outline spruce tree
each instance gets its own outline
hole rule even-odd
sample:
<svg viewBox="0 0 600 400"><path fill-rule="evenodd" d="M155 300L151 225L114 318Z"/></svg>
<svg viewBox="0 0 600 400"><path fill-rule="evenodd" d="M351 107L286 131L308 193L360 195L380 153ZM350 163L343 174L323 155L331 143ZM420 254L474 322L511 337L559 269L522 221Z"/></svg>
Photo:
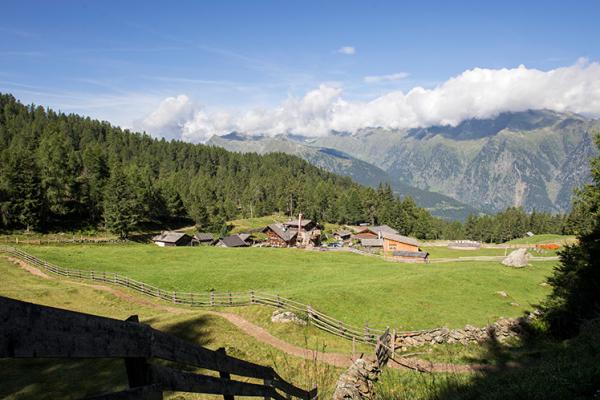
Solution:
<svg viewBox="0 0 600 400"><path fill-rule="evenodd" d="M139 220L138 210L136 207L136 196L131 190L128 180L119 167L113 167L111 174L106 186L104 196L104 213L103 215L106 229L116 234L121 238L127 238L128 234L132 230Z"/></svg>

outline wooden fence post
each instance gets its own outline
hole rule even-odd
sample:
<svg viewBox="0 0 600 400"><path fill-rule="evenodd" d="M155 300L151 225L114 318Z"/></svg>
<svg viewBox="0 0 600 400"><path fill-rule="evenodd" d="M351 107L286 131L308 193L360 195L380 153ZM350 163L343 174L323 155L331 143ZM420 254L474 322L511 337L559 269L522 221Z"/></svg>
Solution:
<svg viewBox="0 0 600 400"><path fill-rule="evenodd" d="M271 388L273 387L273 383L272 379L264 379L264 386L268 387L266 388ZM265 400L269 400L272 398L269 396L265 396L264 398Z"/></svg>
<svg viewBox="0 0 600 400"><path fill-rule="evenodd" d="M211 291L210 294L210 306L214 306L214 291Z"/></svg>
<svg viewBox="0 0 600 400"><path fill-rule="evenodd" d="M250 293L250 300L251 304L255 304L255 294L253 290L251 290Z"/></svg>
<svg viewBox="0 0 600 400"><path fill-rule="evenodd" d="M365 324L365 341L370 342L370 336L369 332L368 321L366 321Z"/></svg>
<svg viewBox="0 0 600 400"><path fill-rule="evenodd" d="M219 375L221 379L226 380L230 380L230 373L228 372L223 371L219 371ZM226 356L226 348L222 347L216 350L216 351L224 356ZM225 395L224 393L223 398L225 400L234 400L234 396L232 395ZM224 384L225 387L228 384Z"/></svg>
<svg viewBox="0 0 600 400"><path fill-rule="evenodd" d="M232 302L232 294L233 293L229 292L229 303L230 305L234 304Z"/></svg>
<svg viewBox="0 0 600 400"><path fill-rule="evenodd" d="M391 346L392 358L395 352L396 339L396 335L397 333L395 328L392 332L391 341Z"/></svg>
<svg viewBox="0 0 600 400"><path fill-rule="evenodd" d="M307 322L310 323L310 322L313 317L312 309L310 305L307 305Z"/></svg>
<svg viewBox="0 0 600 400"><path fill-rule="evenodd" d="M277 306L278 308L282 308L282 304L280 299L280 295L278 293L277 295Z"/></svg>
<svg viewBox="0 0 600 400"><path fill-rule="evenodd" d="M172 294L172 299L173 303L176 303L176 293L174 290Z"/></svg>
<svg viewBox="0 0 600 400"><path fill-rule="evenodd" d="M149 366L145 358L124 358L129 387L132 388L146 386L151 384L150 371ZM128 321L135 322L139 323L139 319L137 315L133 315L125 320Z"/></svg>

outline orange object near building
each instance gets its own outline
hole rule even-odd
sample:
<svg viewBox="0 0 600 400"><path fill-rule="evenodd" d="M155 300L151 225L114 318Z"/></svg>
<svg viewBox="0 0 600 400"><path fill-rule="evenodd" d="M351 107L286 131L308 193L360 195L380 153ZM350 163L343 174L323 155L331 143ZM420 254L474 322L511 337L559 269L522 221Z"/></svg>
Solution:
<svg viewBox="0 0 600 400"><path fill-rule="evenodd" d="M558 244L538 244L537 246L536 244L536 248L547 250L556 250L560 248L562 246Z"/></svg>

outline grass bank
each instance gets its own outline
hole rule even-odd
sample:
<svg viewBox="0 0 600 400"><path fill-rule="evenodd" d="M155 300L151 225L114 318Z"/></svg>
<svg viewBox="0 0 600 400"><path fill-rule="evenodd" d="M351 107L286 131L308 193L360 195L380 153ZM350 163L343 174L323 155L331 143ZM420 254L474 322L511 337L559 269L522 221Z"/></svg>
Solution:
<svg viewBox="0 0 600 400"><path fill-rule="evenodd" d="M541 285L551 272L554 262L535 262L531 267L520 269L507 268L496 262L462 262L424 265L391 263L375 258L340 252L313 252L294 249L249 248L231 249L206 247L188 248L161 248L151 245L130 244L126 245L101 245L23 246L23 250L61 266L101 271L113 271L169 290L205 292L213 289L217 291L234 291L257 290L281 295L313 306L319 310L353 325L362 326L367 320L372 327L390 326L403 330L432 328L440 326L461 327L467 324L483 326L501 317L517 316L544 298L548 290ZM508 298L496 293L507 292Z"/></svg>

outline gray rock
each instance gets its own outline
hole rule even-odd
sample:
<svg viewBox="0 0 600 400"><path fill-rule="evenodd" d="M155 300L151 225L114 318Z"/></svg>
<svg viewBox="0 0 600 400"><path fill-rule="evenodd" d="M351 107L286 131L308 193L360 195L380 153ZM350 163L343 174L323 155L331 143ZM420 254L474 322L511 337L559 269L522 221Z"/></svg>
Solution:
<svg viewBox="0 0 600 400"><path fill-rule="evenodd" d="M510 253L502 262L504 265L517 268L521 268L527 266L529 259L529 255L526 248L520 248Z"/></svg>
<svg viewBox="0 0 600 400"><path fill-rule="evenodd" d="M280 310L275 310L272 314L271 318L271 322L276 323L294 323L300 325L306 326L307 322L297 317L293 312Z"/></svg>

